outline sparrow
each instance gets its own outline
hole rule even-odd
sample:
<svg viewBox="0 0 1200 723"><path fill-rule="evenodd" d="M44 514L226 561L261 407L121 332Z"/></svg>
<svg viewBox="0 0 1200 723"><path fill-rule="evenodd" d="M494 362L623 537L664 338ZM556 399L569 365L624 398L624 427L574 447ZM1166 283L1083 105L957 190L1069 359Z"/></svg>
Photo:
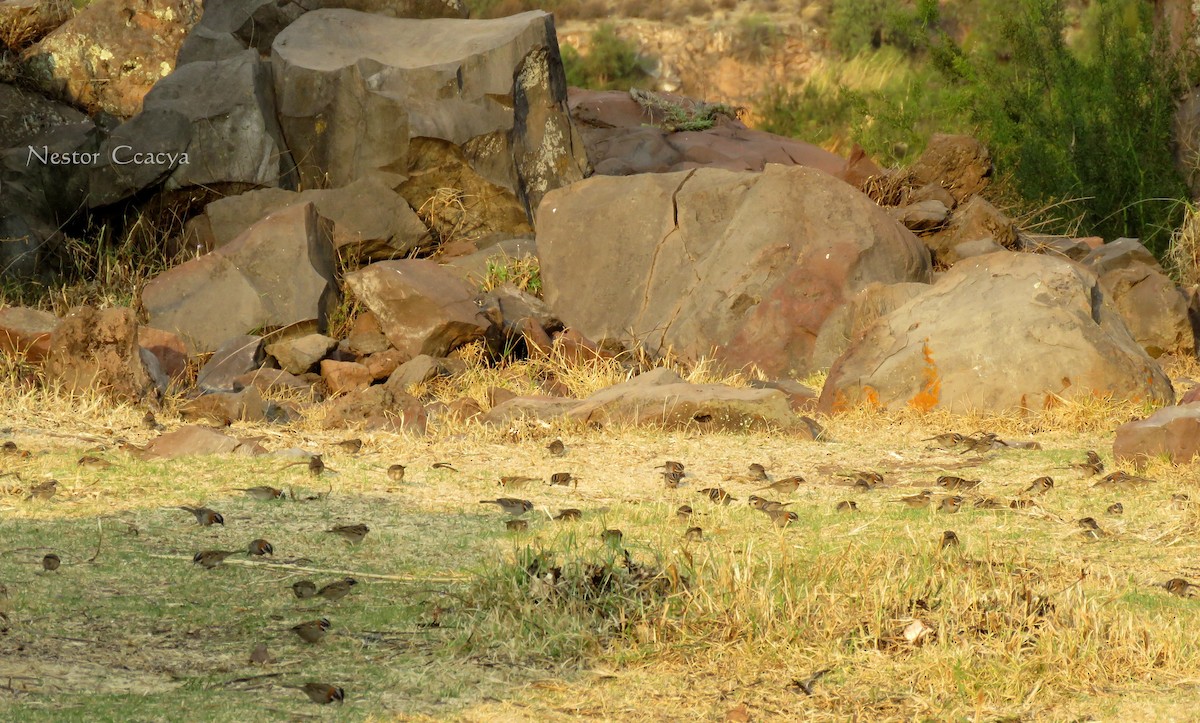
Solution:
<svg viewBox="0 0 1200 723"><path fill-rule="evenodd" d="M319 476L326 470L326 466L322 459L322 455L315 454L310 457L308 464L308 470L311 476Z"/></svg>
<svg viewBox="0 0 1200 723"><path fill-rule="evenodd" d="M1010 509L1025 509L1037 506L1034 501L1029 499L1019 498L1011 501L1009 505Z"/></svg>
<svg viewBox="0 0 1200 723"><path fill-rule="evenodd" d="M697 526L689 527L683 536L683 541L701 541L703 538L703 531L701 527Z"/></svg>
<svg viewBox="0 0 1200 723"><path fill-rule="evenodd" d="M953 530L945 530L940 541L939 549L944 549L953 546L958 546L961 544L958 536Z"/></svg>
<svg viewBox="0 0 1200 723"><path fill-rule="evenodd" d="M42 560L42 566L44 571L55 571L61 566L61 560L59 556L50 552L44 556Z"/></svg>
<svg viewBox="0 0 1200 723"><path fill-rule="evenodd" d="M720 488L705 488L698 491L702 494L706 494L712 502L727 505L732 501L737 501L728 493Z"/></svg>
<svg viewBox="0 0 1200 723"><path fill-rule="evenodd" d="M344 689L323 683L315 682L309 682L301 686L286 686L303 691L312 702L319 704L330 704L334 702L343 703L345 696Z"/></svg>
<svg viewBox="0 0 1200 723"><path fill-rule="evenodd" d="M247 556L258 556L273 555L273 546L267 540L259 538L254 540L249 543L247 551Z"/></svg>
<svg viewBox="0 0 1200 723"><path fill-rule="evenodd" d="M1093 487L1115 487L1121 489L1128 489L1140 485L1149 483L1152 481L1145 477L1135 476L1123 471L1118 470L1107 475L1098 482L1093 485Z"/></svg>
<svg viewBox="0 0 1200 723"><path fill-rule="evenodd" d="M499 506L503 512L513 517L519 517L533 509L533 503L528 500L504 497L493 500L481 500L479 504L495 504Z"/></svg>
<svg viewBox="0 0 1200 723"><path fill-rule="evenodd" d="M197 523L202 526L210 526L214 524L219 524L224 526L224 520L221 514L211 509L204 507L199 507L179 506L178 509L190 512L195 516Z"/></svg>
<svg viewBox="0 0 1200 723"><path fill-rule="evenodd" d="M316 596L317 590L316 584L309 580L300 580L292 585L292 589L296 598L301 599L306 599Z"/></svg>
<svg viewBox="0 0 1200 723"><path fill-rule="evenodd" d="M1099 531L1101 528L1097 521L1091 517L1085 517L1077 521L1077 524L1081 529Z"/></svg>
<svg viewBox="0 0 1200 723"><path fill-rule="evenodd" d="M451 463L447 462L436 462L431 465L431 469L445 469L457 472L457 470Z"/></svg>
<svg viewBox="0 0 1200 723"><path fill-rule="evenodd" d="M839 475L853 480L852 486L865 488L869 491L876 486L884 483L884 478L882 474L875 471L858 471L851 474L847 474Z"/></svg>
<svg viewBox="0 0 1200 723"><path fill-rule="evenodd" d="M619 545L623 538L623 534L621 530L617 529L606 529L601 533L600 537L606 544L615 545Z"/></svg>
<svg viewBox="0 0 1200 723"><path fill-rule="evenodd" d="M362 440L357 438L354 438L338 442L337 446L347 453L352 455L360 452L364 444Z"/></svg>
<svg viewBox="0 0 1200 723"><path fill-rule="evenodd" d="M333 601L339 600L347 595L358 582L354 578L346 577L344 579L330 583L322 587L318 590L317 595L326 599Z"/></svg>
<svg viewBox="0 0 1200 723"><path fill-rule="evenodd" d="M208 550L199 552L193 557L193 563L202 565L206 569L212 569L223 563L226 558L237 553L233 551Z"/></svg>
<svg viewBox="0 0 1200 723"><path fill-rule="evenodd" d="M1121 502L1116 502L1111 505L1107 508L1106 512L1111 515L1119 515L1123 514L1123 506Z"/></svg>
<svg viewBox="0 0 1200 723"><path fill-rule="evenodd" d="M364 524L354 524L356 525L334 526L325 532L335 534L342 537L352 544L361 542L369 532L370 528Z"/></svg>
<svg viewBox="0 0 1200 723"><path fill-rule="evenodd" d="M29 500L35 499L42 500L47 500L54 496L57 490L58 482L54 479L50 479L35 485L29 490L29 494L26 499Z"/></svg>
<svg viewBox="0 0 1200 723"><path fill-rule="evenodd" d="M892 500L903 503L910 508L922 509L929 507L932 497L932 491L926 490L917 495L909 496Z"/></svg>
<svg viewBox="0 0 1200 723"><path fill-rule="evenodd" d="M261 485L249 488L232 488L236 491L242 491L248 496L254 499L264 501L269 501L279 499L283 499L285 495L283 490L267 485Z"/></svg>
<svg viewBox="0 0 1200 723"><path fill-rule="evenodd" d="M522 532L528 530L528 523L526 520L516 519L510 519L505 522L506 529L511 532Z"/></svg>
<svg viewBox="0 0 1200 723"><path fill-rule="evenodd" d="M940 512L953 514L958 512L963 502L963 497L955 495L957 496L946 497L942 498L938 508Z"/></svg>
<svg viewBox="0 0 1200 723"><path fill-rule="evenodd" d="M160 423L159 423L152 410L147 410L142 421L144 426L154 431L161 431L166 428Z"/></svg>
<svg viewBox="0 0 1200 723"><path fill-rule="evenodd" d="M858 509L855 501L849 500L845 500L838 503L835 509L840 512L854 512Z"/></svg>
<svg viewBox="0 0 1200 723"><path fill-rule="evenodd" d="M555 520L562 521L575 521L581 519L582 515L581 510L573 508L567 508L562 510L552 518Z"/></svg>
<svg viewBox="0 0 1200 723"><path fill-rule="evenodd" d="M547 445L547 450L551 456L560 457L565 455L566 451L564 443L559 439L555 439Z"/></svg>
<svg viewBox="0 0 1200 723"><path fill-rule="evenodd" d="M1048 476L1043 476L1037 478L1031 482L1030 486L1024 490L1025 493L1034 494L1043 494L1054 488L1054 480Z"/></svg>
<svg viewBox="0 0 1200 723"><path fill-rule="evenodd" d="M791 523L799 519L797 513L791 511L780 509L775 509L766 511L771 520L773 525L778 528L785 528Z"/></svg>
<svg viewBox="0 0 1200 723"><path fill-rule="evenodd" d="M291 631L295 633L305 642L314 644L320 642L324 637L331 624L327 618L320 618L322 619L304 622L291 627Z"/></svg>
<svg viewBox="0 0 1200 723"><path fill-rule="evenodd" d="M762 481L768 481L769 478L763 465L758 463L751 463L749 466L749 479L751 482Z"/></svg>
<svg viewBox="0 0 1200 723"><path fill-rule="evenodd" d="M93 455L83 455L76 463L81 466L91 467L97 469L105 469L113 466L113 463Z"/></svg>
<svg viewBox="0 0 1200 723"><path fill-rule="evenodd" d="M389 478L398 483L404 480L406 465L398 464L393 464L388 468L387 473Z"/></svg>
<svg viewBox="0 0 1200 723"><path fill-rule="evenodd" d="M783 494L790 494L795 492L801 484L805 482L804 478L800 476L793 476L778 480L758 490L771 490Z"/></svg>
<svg viewBox="0 0 1200 723"><path fill-rule="evenodd" d="M937 478L936 484L950 490L960 490L973 489L981 484L981 480L967 480L958 476L944 475Z"/></svg>
<svg viewBox="0 0 1200 723"><path fill-rule="evenodd" d="M262 665L272 662L266 643L259 642L254 648L251 653L249 663L254 664Z"/></svg>
<svg viewBox="0 0 1200 723"><path fill-rule="evenodd" d="M1091 449L1086 452L1086 459L1082 462L1069 464L1065 469L1073 469L1078 470L1084 473L1085 477L1091 477L1104 472L1104 466L1103 462L1097 453Z"/></svg>
<svg viewBox="0 0 1200 723"><path fill-rule="evenodd" d="M994 449L998 446L1009 446L1003 440L999 439L998 435L990 432L979 432L977 436L973 435L963 439L961 444L965 447L964 453L971 451L984 452Z"/></svg>
<svg viewBox="0 0 1200 723"><path fill-rule="evenodd" d="M682 480L685 475L679 471L670 470L659 473L663 476L666 487L673 489L678 488Z"/></svg>
<svg viewBox="0 0 1200 723"><path fill-rule="evenodd" d="M817 681L828 673L833 669L825 668L827 669L818 670L806 679L802 680L794 678L792 687L803 691L806 695L811 696L813 692L813 688Z"/></svg>
<svg viewBox="0 0 1200 723"><path fill-rule="evenodd" d="M552 486L568 486L573 484L576 489L578 485L578 479L568 472L559 472L551 475L549 484Z"/></svg>
<svg viewBox="0 0 1200 723"><path fill-rule="evenodd" d="M965 438L961 433L949 432L920 440L923 441L931 441L935 443L931 448L939 447L945 449L951 449L957 446L963 442Z"/></svg>
<svg viewBox="0 0 1200 723"><path fill-rule="evenodd" d="M654 469L661 469L665 473L676 473L681 477L685 475L684 468L684 464L681 462L669 460Z"/></svg>
<svg viewBox="0 0 1200 723"><path fill-rule="evenodd" d="M1184 578L1173 578L1161 584L1167 591L1174 595L1182 597L1194 597L1197 593L1197 586L1190 583Z"/></svg>
<svg viewBox="0 0 1200 723"><path fill-rule="evenodd" d="M692 507L686 504L678 507L675 514L679 521L686 522L690 520L694 513Z"/></svg>
<svg viewBox="0 0 1200 723"><path fill-rule="evenodd" d="M504 488L513 490L520 489L532 482L538 481L538 478L522 476L504 476L499 479L498 485Z"/></svg>
<svg viewBox="0 0 1200 723"><path fill-rule="evenodd" d="M988 497L981 497L975 501L974 506L979 509L1001 509L1006 506L1000 501L994 498Z"/></svg>

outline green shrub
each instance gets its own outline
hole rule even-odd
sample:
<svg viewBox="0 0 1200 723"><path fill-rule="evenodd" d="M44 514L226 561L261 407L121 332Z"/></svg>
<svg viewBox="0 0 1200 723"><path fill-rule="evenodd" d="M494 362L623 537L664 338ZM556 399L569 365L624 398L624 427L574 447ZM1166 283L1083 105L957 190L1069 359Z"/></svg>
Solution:
<svg viewBox="0 0 1200 723"><path fill-rule="evenodd" d="M877 49L886 45L893 46L908 52L916 52L924 48L930 30L939 20L938 0L919 0L914 4L896 0L834 0L830 11L829 30L829 41L832 47L844 56L850 57L870 48Z"/></svg>
<svg viewBox="0 0 1200 723"><path fill-rule="evenodd" d="M599 26L591 35L589 52L582 56L574 47L567 45L562 47L561 54L568 84L576 87L607 90L618 89L625 90L646 82L649 76L644 67L646 61L639 53L634 44L619 37L612 25L607 23Z"/></svg>
<svg viewBox="0 0 1200 723"><path fill-rule="evenodd" d="M773 22L771 18L762 14L748 14L739 19L734 33L731 51L735 57L751 62L762 62L780 46L784 38L781 28Z"/></svg>

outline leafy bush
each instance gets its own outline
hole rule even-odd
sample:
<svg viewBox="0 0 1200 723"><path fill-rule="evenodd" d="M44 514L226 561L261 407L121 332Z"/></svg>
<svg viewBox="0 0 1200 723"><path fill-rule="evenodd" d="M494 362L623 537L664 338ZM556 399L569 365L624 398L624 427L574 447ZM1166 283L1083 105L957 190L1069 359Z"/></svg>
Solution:
<svg viewBox="0 0 1200 723"><path fill-rule="evenodd" d="M587 55L582 55L572 46L563 46L561 53L568 84L577 87L607 90L619 89L625 90L643 83L650 77L644 68L645 60L638 51L636 45L619 37L612 25L607 23L599 26L590 36L590 47Z"/></svg>
<svg viewBox="0 0 1200 723"><path fill-rule="evenodd" d="M740 18L736 26L731 49L734 56L750 62L761 62L780 46L785 37L781 29L771 18L762 14L749 14Z"/></svg>
<svg viewBox="0 0 1200 723"><path fill-rule="evenodd" d="M887 44L909 52L919 51L925 46L929 29L937 22L939 15L937 0L920 0L913 6L900 0L834 0L830 11L829 30L829 41L833 48L848 58L870 48L877 49Z"/></svg>

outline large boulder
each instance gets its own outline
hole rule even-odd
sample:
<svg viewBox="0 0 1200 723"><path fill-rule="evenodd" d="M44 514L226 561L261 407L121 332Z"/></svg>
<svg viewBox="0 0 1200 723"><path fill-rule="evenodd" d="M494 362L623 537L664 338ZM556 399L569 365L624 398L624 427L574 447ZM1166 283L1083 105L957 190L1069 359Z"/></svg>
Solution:
<svg viewBox="0 0 1200 723"><path fill-rule="evenodd" d="M833 412L864 403L890 408L943 409L956 413L1037 410L1056 404L1059 398L1110 394L1121 399L1174 400L1170 381L1140 347L1111 306L1095 276L1074 263L1051 256L1004 252L962 260L926 291L878 320L834 363L818 404L823 412Z"/></svg>
<svg viewBox="0 0 1200 723"><path fill-rule="evenodd" d="M45 366L47 379L52 384L61 385L64 390L72 394L91 392L103 394L119 401L137 403L152 393L153 386L143 362L141 348L138 343L138 325L133 310L125 307L114 307L102 310L82 305L69 311L54 332Z"/></svg>
<svg viewBox="0 0 1200 723"><path fill-rule="evenodd" d="M683 173L649 174L620 178L598 176L548 194L539 214L538 247L546 302L566 324L592 339L614 338L626 343L640 343L653 354L673 352L688 360L711 356L733 368L754 364L770 377L802 376L812 371L815 340L830 313L870 282L928 282L931 268L928 253L918 239L863 194L823 172L805 167L769 165L763 173L740 173L708 168Z"/></svg>
<svg viewBox="0 0 1200 723"><path fill-rule="evenodd" d="M152 326L174 332L184 339L193 353L211 351L231 337L258 329L275 328L316 318L319 327L323 329L330 311L336 306L338 297L330 222L320 217L311 204L283 209L256 224L235 241L222 248L164 272L146 285L141 298Z"/></svg>
<svg viewBox="0 0 1200 723"><path fill-rule="evenodd" d="M544 193L582 178L587 160L566 108L566 89L552 16L538 10L495 20L395 19L348 10L327 9L306 13L277 35L271 51L281 126L298 164L301 181L307 187L338 187L375 173L408 176L399 189L413 208L425 208L462 236L525 232Z"/></svg>
<svg viewBox="0 0 1200 723"><path fill-rule="evenodd" d="M25 52L24 57L30 76L43 90L53 93L75 105L128 118L141 111L143 98L154 84L171 73L184 38L200 18L202 4L201 0L108 0L91 3L74 17Z"/></svg>
<svg viewBox="0 0 1200 723"><path fill-rule="evenodd" d="M0 310L0 351L7 355L19 357L31 363L39 362L45 358L50 349L52 335L59 324L58 318L52 313L25 307L7 307Z"/></svg>
<svg viewBox="0 0 1200 723"><path fill-rule="evenodd" d="M1200 403L1188 403L1161 408L1145 419L1133 421L1120 426L1116 431L1113 449L1114 458L1120 461L1130 461L1140 464L1164 455L1174 464L1188 464L1200 451Z"/></svg>
<svg viewBox="0 0 1200 723"><path fill-rule="evenodd" d="M345 282L350 290L376 317L392 346L411 359L422 354L439 357L468 342L481 338L487 323L479 315L479 309L474 302L475 290L454 273L428 260L381 261L345 275Z"/></svg>

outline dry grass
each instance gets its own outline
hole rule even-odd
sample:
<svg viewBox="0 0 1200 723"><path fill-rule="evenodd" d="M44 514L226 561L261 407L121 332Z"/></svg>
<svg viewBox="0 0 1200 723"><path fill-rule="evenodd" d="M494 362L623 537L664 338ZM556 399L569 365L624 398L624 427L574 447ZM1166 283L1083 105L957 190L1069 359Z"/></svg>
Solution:
<svg viewBox="0 0 1200 723"><path fill-rule="evenodd" d="M12 8L0 11L0 45L14 52L20 51L36 42L70 18L74 12L71 0L38 0L25 9Z"/></svg>
<svg viewBox="0 0 1200 723"><path fill-rule="evenodd" d="M1172 233L1167 253L1167 263L1176 281L1184 286L1194 286L1200 283L1200 211L1193 205L1189 204L1181 226Z"/></svg>

